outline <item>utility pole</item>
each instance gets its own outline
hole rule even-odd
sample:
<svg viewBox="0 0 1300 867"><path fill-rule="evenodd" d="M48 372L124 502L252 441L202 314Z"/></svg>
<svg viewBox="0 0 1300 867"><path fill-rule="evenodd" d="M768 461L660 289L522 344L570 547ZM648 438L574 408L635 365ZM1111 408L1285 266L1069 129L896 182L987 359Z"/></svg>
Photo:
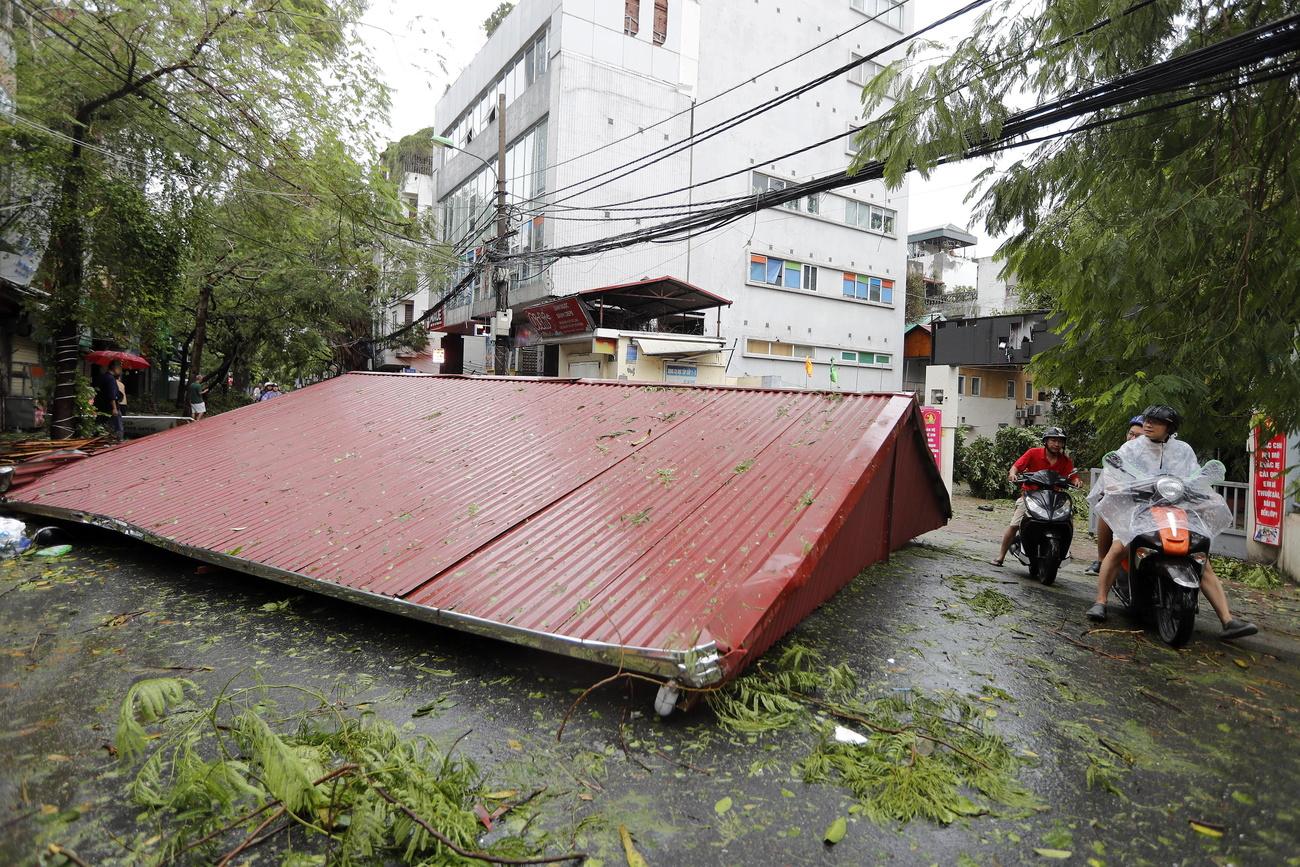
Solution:
<svg viewBox="0 0 1300 867"><path fill-rule="evenodd" d="M508 362L510 350L509 320L507 314L509 307L508 293L509 289L508 272L502 264L507 253L508 222L506 196L506 129L505 118L506 100L504 92L498 95L497 117L498 129L497 178L497 233L491 278L494 284L495 295L494 340L494 374L505 375L508 371Z"/></svg>

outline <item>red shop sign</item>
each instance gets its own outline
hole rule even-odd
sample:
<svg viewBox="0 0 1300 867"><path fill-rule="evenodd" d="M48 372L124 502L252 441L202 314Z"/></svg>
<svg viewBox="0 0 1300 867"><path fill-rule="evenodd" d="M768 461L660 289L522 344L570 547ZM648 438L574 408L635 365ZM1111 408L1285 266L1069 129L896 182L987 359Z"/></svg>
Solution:
<svg viewBox="0 0 1300 867"><path fill-rule="evenodd" d="M1283 493L1285 470L1286 437L1278 434L1265 442L1262 438L1262 431L1258 428L1254 431L1255 441L1255 453L1253 487L1254 491L1253 501L1255 524L1254 541L1269 545L1280 546L1284 497Z"/></svg>
<svg viewBox="0 0 1300 867"><path fill-rule="evenodd" d="M942 451L942 410L931 407L922 407L921 411L924 425L925 438L937 466L942 467L941 455Z"/></svg>
<svg viewBox="0 0 1300 867"><path fill-rule="evenodd" d="M523 311L538 334L544 338L566 336L588 333L593 330L592 322L582 302L577 297L568 297L526 309Z"/></svg>

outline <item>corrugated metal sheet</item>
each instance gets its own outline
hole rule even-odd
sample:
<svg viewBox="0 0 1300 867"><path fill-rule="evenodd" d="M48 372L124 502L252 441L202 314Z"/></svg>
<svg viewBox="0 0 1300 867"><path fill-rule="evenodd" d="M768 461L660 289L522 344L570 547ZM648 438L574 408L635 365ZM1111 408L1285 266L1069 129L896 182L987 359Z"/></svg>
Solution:
<svg viewBox="0 0 1300 867"><path fill-rule="evenodd" d="M12 493L12 508L103 525L207 561L475 632L702 684L733 675L868 565L949 517L949 502L921 435L920 417L912 396L640 385L618 382L352 374L191 425L142 439L50 473Z"/></svg>

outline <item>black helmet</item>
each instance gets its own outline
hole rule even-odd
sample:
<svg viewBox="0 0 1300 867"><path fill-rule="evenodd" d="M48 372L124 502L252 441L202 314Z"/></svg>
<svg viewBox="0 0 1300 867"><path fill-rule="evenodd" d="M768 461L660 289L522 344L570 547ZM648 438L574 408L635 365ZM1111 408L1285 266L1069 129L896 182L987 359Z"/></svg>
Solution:
<svg viewBox="0 0 1300 867"><path fill-rule="evenodd" d="M1165 405L1151 405L1143 413L1143 418L1151 420L1165 422L1168 426L1168 433L1173 434L1178 428L1181 419L1179 413L1172 407Z"/></svg>
<svg viewBox="0 0 1300 867"><path fill-rule="evenodd" d="M1045 442L1048 438L1058 438L1064 441L1066 437L1065 433L1058 427L1053 426L1046 429L1042 435L1041 439Z"/></svg>

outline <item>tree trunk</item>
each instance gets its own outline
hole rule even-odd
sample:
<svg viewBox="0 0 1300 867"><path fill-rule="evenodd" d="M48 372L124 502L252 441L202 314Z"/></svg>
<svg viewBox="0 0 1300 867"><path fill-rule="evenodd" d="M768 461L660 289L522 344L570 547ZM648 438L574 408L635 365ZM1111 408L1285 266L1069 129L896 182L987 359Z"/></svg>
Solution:
<svg viewBox="0 0 1300 867"><path fill-rule="evenodd" d="M182 346L179 360L178 371L179 378L177 395L175 399L175 406L188 416L188 406L186 398L186 392L189 381L189 361L191 345L194 338L194 333L192 329Z"/></svg>
<svg viewBox="0 0 1300 867"><path fill-rule="evenodd" d="M51 439L69 439L76 433L78 417L76 378L80 361L79 329L77 321L81 298L84 266L84 241L81 208L81 198L84 169L81 144L78 139L71 147L69 164L62 181L58 203L55 207L48 250L53 259L53 280L50 309L54 315L55 363L55 383L51 416ZM77 136L83 136L89 120L78 115L74 131Z"/></svg>
<svg viewBox="0 0 1300 867"><path fill-rule="evenodd" d="M206 334L206 323L210 301L213 289L213 282L209 280L204 282L200 290L195 315L195 322L191 352L188 381L195 381L202 372L202 359Z"/></svg>

